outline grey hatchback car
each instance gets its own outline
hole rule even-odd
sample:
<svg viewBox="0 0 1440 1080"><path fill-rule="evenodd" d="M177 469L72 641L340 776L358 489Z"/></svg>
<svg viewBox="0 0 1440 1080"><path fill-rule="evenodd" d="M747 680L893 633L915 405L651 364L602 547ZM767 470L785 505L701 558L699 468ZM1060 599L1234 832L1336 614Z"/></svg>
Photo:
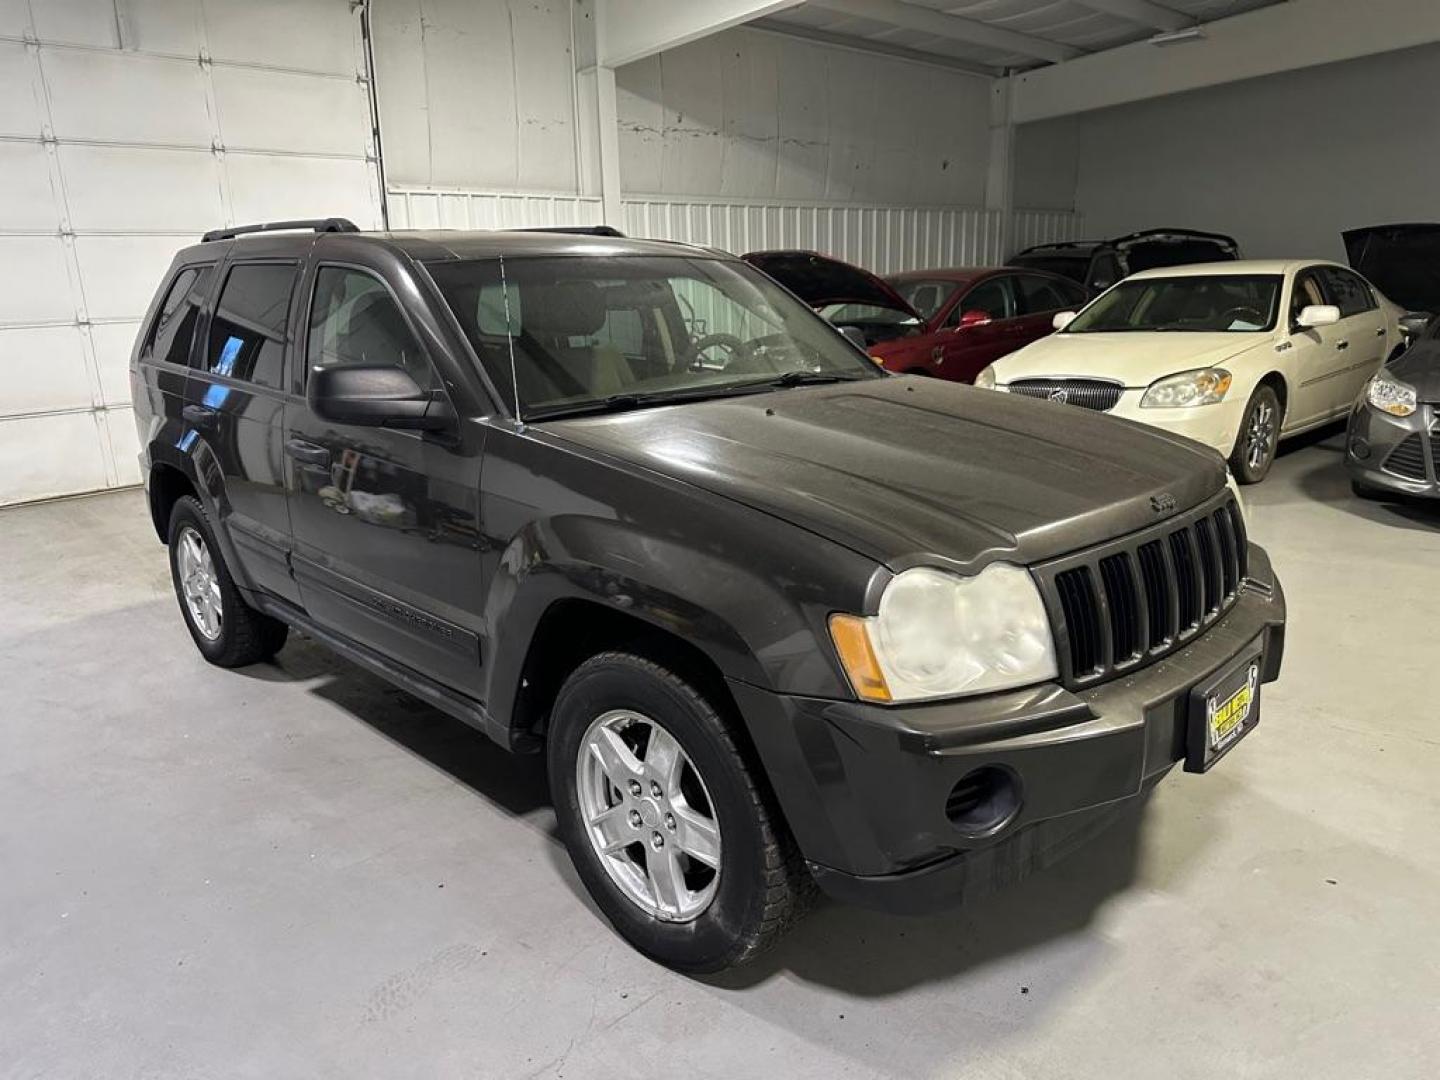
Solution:
<svg viewBox="0 0 1440 1080"><path fill-rule="evenodd" d="M1410 347L1369 380L1349 417L1346 442L1346 463L1355 493L1363 497L1407 496L1440 499L1440 320L1418 312L1402 317L1401 326L1413 337Z"/></svg>

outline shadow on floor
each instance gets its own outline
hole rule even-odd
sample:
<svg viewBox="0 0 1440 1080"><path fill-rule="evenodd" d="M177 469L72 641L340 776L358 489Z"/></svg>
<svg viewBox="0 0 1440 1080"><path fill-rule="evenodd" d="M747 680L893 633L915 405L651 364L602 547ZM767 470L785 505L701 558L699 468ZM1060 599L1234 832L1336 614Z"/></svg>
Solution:
<svg viewBox="0 0 1440 1080"><path fill-rule="evenodd" d="M274 682L312 682L308 692L335 704L407 752L444 772L513 816L523 816L550 805L543 755L513 755L470 726L434 708L414 696L338 656L321 645L292 633L289 642L272 663L252 665L237 671L249 677Z"/></svg>
<svg viewBox="0 0 1440 1080"><path fill-rule="evenodd" d="M1298 450L1313 448L1326 455L1322 459L1312 455L1304 459L1306 463L1294 477L1302 494L1360 518L1384 525L1428 532L1440 527L1440 501L1402 497L1361 498L1352 491L1350 476L1344 465L1344 426L1331 425L1285 442L1281 454L1287 456Z"/></svg>
<svg viewBox="0 0 1440 1080"><path fill-rule="evenodd" d="M765 982L783 971L863 997L881 997L918 984L955 977L1007 954L1022 952L1085 927L1105 900L1133 883L1140 845L1143 801L1123 811L1080 850L999 893L984 896L956 910L926 917L896 917L824 901L773 950L745 967L704 981L721 989L744 990ZM338 706L403 749L449 775L514 816L525 816L550 805L542 755L512 756L477 731L330 653L323 646L296 636L274 662L241 669L246 676L269 681L310 682L309 691ZM559 887L569 887L603 924L603 919L576 877L552 826L542 830Z"/></svg>

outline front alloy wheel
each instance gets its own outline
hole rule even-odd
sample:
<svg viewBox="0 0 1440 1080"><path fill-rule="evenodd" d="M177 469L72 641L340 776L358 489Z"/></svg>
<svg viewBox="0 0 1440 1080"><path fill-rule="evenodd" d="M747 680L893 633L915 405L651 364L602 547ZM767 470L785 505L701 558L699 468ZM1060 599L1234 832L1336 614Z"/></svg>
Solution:
<svg viewBox="0 0 1440 1080"><path fill-rule="evenodd" d="M1255 483L1265 478L1274 460L1278 444L1282 418L1282 411L1276 391L1270 385L1260 385L1253 394L1245 410L1230 461L1232 472L1241 483Z"/></svg>
<svg viewBox="0 0 1440 1080"><path fill-rule="evenodd" d="M615 709L598 716L585 735L577 768L577 791L589 841L607 874L637 906L664 922L688 922L698 917L714 898L721 869L721 835L704 782L672 734L657 722L631 710Z"/></svg>
<svg viewBox="0 0 1440 1080"><path fill-rule="evenodd" d="M710 972L744 962L779 937L806 907L815 889L759 770L739 743L720 689L702 693L695 683L643 656L607 651L590 658L573 671L558 692L547 733L548 774L560 832L583 885L616 930L641 952L679 971Z"/></svg>

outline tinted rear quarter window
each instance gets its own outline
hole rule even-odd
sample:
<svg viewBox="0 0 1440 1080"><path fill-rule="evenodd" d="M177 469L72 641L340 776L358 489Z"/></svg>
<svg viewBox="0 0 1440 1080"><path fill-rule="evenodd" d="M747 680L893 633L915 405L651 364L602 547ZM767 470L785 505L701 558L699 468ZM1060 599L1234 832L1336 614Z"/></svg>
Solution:
<svg viewBox="0 0 1440 1080"><path fill-rule="evenodd" d="M205 266L183 268L173 280L162 304L148 332L145 344L140 353L142 358L150 358L183 365L187 364L200 308L208 292L213 266Z"/></svg>
<svg viewBox="0 0 1440 1080"><path fill-rule="evenodd" d="M298 268L293 264L237 264L228 271L211 324L204 366L211 373L252 382L261 386L279 389L282 385L284 345L291 298Z"/></svg>

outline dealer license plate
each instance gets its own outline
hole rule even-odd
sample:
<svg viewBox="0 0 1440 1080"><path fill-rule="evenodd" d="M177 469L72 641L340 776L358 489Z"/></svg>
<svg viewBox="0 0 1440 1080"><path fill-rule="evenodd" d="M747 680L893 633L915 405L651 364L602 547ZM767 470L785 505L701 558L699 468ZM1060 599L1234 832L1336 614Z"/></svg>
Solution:
<svg viewBox="0 0 1440 1080"><path fill-rule="evenodd" d="M1261 656L1250 652L1246 658L1224 673L1192 691L1187 739L1186 771L1203 772L1210 768L1258 723Z"/></svg>

